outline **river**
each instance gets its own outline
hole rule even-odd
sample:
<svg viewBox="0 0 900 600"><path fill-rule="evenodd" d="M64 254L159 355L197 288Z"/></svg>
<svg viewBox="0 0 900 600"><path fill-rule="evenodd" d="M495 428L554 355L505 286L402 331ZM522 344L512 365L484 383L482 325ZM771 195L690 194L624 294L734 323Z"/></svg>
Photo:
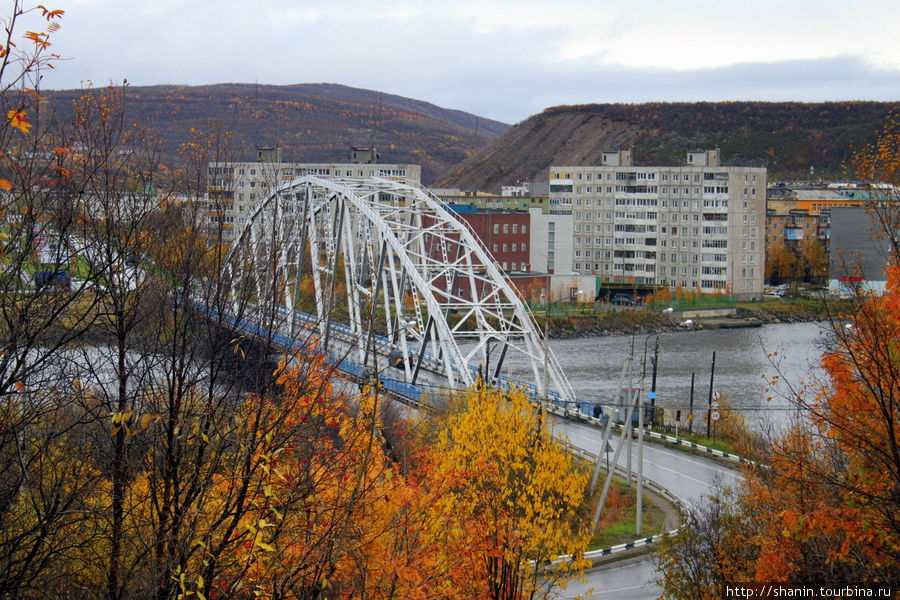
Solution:
<svg viewBox="0 0 900 600"><path fill-rule="evenodd" d="M770 425L778 427L788 423L794 411L786 396L791 394L788 384L796 389L821 382L823 374L818 365L828 333L821 323L771 324L755 328L703 330L658 333L659 355L657 379L657 405L667 409L667 420L673 419L674 409L680 408L685 417L689 408L691 373L695 374L694 396L695 428L701 423L705 427L705 409L709 393L712 352L716 352L715 381L714 388L724 396L724 401L730 408L741 410L750 426L765 429ZM645 344L647 348L647 374L646 389L650 390L651 359L657 334L634 336L609 336L551 340L550 345L579 399L612 404L621 375L624 360L634 344L634 386L638 387ZM511 375L525 375L526 362L509 356L504 370ZM780 382L773 387L770 382L777 374ZM627 376L623 387L628 387Z"/></svg>

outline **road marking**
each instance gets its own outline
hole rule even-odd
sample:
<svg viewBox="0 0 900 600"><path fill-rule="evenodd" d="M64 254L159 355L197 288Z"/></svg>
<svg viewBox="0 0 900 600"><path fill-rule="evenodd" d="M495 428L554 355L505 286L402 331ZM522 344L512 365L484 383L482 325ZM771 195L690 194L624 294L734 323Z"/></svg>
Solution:
<svg viewBox="0 0 900 600"><path fill-rule="evenodd" d="M724 478L732 474L726 469L724 472L718 468L706 464L702 461L698 461L683 455L669 453L679 452L676 450L668 450L668 452L657 449L653 454L658 454L667 459L686 462L701 467L705 467L713 471L718 475ZM707 481L690 476L681 471L664 466L655 461L652 457L645 455L645 463L659 469L675 474L682 478L694 481L708 488L714 488L714 482ZM576 432L576 436L569 436L569 440L572 441L572 437L578 437L590 441L584 432ZM654 480L665 488L670 489L666 485L656 479ZM632 456L635 456L636 449L632 447ZM574 444L584 449L585 445ZM646 472L644 476L649 478ZM731 475L736 479L737 475ZM621 464L622 457L619 458ZM645 453L647 449L645 446Z"/></svg>
<svg viewBox="0 0 900 600"><path fill-rule="evenodd" d="M614 589L601 591L592 591L592 597L603 595L615 594L621 592L644 588L655 587L652 582L645 582L647 583L632 586L622 587Z"/></svg>

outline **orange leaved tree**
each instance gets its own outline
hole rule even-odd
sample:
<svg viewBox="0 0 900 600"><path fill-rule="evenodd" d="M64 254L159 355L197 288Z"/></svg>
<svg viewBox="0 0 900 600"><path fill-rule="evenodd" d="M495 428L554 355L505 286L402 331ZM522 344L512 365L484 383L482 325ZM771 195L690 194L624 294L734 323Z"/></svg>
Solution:
<svg viewBox="0 0 900 600"><path fill-rule="evenodd" d="M771 444L764 466L750 466L733 502L724 511L702 510L692 519L684 535L666 544L660 560L666 598L698 597L684 590L704 588L721 598L727 581L786 582L799 585L900 585L900 349L900 243L900 204L896 186L900 181L900 126L892 121L885 129L876 143L860 151L856 160L859 176L872 182L870 203L865 207L893 250L886 270L887 282L883 293L858 295L854 315L836 316L822 366L828 378L813 395L798 391L792 399L799 411L791 428ZM704 553L696 552L698 540L714 540Z"/></svg>

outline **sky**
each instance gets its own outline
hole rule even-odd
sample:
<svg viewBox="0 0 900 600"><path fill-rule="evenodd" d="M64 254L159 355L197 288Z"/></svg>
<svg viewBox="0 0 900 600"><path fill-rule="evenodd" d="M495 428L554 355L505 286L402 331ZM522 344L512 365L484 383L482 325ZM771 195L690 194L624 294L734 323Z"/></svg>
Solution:
<svg viewBox="0 0 900 600"><path fill-rule="evenodd" d="M328 82L398 94L513 124L555 105L618 102L756 100L785 101L900 100L900 3L894 0L820 1L792 0L558 0L554 2L525 0L249 0L43 0L49 8L66 10L61 29L52 36L53 50L64 58L52 71L43 71L42 88L58 89L127 82L132 85L237 83L284 84Z"/></svg>

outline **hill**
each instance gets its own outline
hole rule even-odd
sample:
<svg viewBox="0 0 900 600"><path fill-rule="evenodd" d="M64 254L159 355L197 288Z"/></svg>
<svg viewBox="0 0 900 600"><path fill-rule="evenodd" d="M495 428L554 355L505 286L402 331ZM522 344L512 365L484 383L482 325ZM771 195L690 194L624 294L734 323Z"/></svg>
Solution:
<svg viewBox="0 0 900 600"><path fill-rule="evenodd" d="M771 103L766 102L724 102L720 103L682 103L602 104L554 107L519 123L443 177L436 185L497 191L500 185L520 180L546 179L550 164L588 165L600 163L602 150L632 148L635 164L682 164L687 150L719 147L725 164L764 166L769 168L771 178L839 178L847 177L845 166L854 148L871 139L891 114L900 114L900 102Z"/></svg>
<svg viewBox="0 0 900 600"><path fill-rule="evenodd" d="M170 169L179 166L178 147L190 139L190 129L207 130L219 126L233 135L232 147L241 152L233 160L253 160L256 145L282 145L285 160L300 162L348 161L349 146L376 144L383 162L415 163L422 165L423 181L431 184L437 174L446 172L507 129L509 125L460 111L445 109L425 102L388 94L333 84L303 84L283 86L244 84L220 84L200 86L162 86L128 87L124 88L126 121L137 123L160 135L163 142L162 160ZM46 99L66 122L72 119L72 103L84 90L42 91Z"/></svg>

